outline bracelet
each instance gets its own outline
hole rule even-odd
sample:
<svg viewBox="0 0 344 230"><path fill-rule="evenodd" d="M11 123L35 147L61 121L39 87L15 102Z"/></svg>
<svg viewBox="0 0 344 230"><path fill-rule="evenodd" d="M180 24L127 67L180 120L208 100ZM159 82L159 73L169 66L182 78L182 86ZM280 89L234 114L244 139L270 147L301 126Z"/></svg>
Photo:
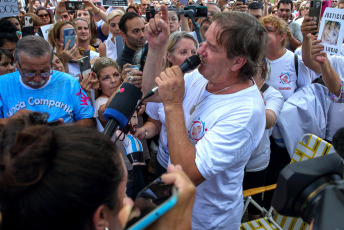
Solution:
<svg viewBox="0 0 344 230"><path fill-rule="evenodd" d="M145 131L144 140L146 138L147 134L147 130L143 127L142 127Z"/></svg>

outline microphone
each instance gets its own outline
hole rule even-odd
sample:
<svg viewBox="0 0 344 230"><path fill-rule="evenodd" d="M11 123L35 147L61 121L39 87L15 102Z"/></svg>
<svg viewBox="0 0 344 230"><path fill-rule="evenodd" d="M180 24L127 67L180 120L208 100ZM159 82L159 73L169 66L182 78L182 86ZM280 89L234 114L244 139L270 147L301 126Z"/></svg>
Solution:
<svg viewBox="0 0 344 230"><path fill-rule="evenodd" d="M188 58L180 65L180 69L181 69L183 74L184 74L189 71L194 69L199 65L201 61L198 55L194 55ZM158 90L158 86L156 86L146 94L142 100L142 101L150 97L155 94Z"/></svg>
<svg viewBox="0 0 344 230"><path fill-rule="evenodd" d="M137 87L129 83L123 83L108 106L103 115L108 122L105 128L103 133L108 136L111 137L118 128L123 129L126 125L131 117L134 113L139 100L142 96L141 90Z"/></svg>

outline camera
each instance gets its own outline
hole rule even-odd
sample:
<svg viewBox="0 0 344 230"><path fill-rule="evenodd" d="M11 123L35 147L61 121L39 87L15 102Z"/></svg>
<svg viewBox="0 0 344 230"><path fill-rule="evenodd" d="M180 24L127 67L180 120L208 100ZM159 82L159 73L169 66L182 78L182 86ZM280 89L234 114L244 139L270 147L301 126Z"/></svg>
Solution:
<svg viewBox="0 0 344 230"><path fill-rule="evenodd" d="M185 6L184 9L180 10L179 12L180 14L184 14L186 17L190 17L191 15L195 18L203 17L207 17L207 7L205 6L189 5L190 6Z"/></svg>
<svg viewBox="0 0 344 230"><path fill-rule="evenodd" d="M300 217L309 224L314 220L314 229L344 229L344 223L343 219L344 211L344 186L343 173L344 167L343 160L338 154L334 153L328 155L293 164L287 165L281 172L278 179L277 187L272 200L272 205L278 213L287 216Z"/></svg>

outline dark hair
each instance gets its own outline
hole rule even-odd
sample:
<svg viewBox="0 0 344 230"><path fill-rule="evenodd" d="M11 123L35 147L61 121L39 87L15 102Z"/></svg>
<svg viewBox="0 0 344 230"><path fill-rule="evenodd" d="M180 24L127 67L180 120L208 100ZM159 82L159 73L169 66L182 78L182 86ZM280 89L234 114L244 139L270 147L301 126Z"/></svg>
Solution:
<svg viewBox="0 0 344 230"><path fill-rule="evenodd" d="M18 42L18 38L16 34L17 29L13 23L8 20L1 20L0 23L0 47L3 47L6 42L13 42L17 43Z"/></svg>
<svg viewBox="0 0 344 230"><path fill-rule="evenodd" d="M262 59L265 55L268 37L267 31L259 21L249 14L241 12L234 11L232 12L223 12L214 15L213 21L220 30L216 36L217 43L224 45L228 60L238 56L242 56L246 59L246 63L240 70L240 76L243 80L250 79L255 76Z"/></svg>
<svg viewBox="0 0 344 230"><path fill-rule="evenodd" d="M170 7L172 6L168 7L167 6L167 11L172 11L176 13L178 18L178 22L180 22L180 14L177 8L175 7Z"/></svg>
<svg viewBox="0 0 344 230"><path fill-rule="evenodd" d="M0 18L0 21L5 20L10 21L11 18L15 18L18 22L21 28L22 26L22 24L18 16L12 16L8 17ZM12 21L11 23L13 24Z"/></svg>
<svg viewBox="0 0 344 230"><path fill-rule="evenodd" d="M119 29L125 34L127 34L126 21L129 20L130 20L137 17L140 18L140 17L137 13L133 12L128 12L124 14L121 18L119 24Z"/></svg>
<svg viewBox="0 0 344 230"><path fill-rule="evenodd" d="M8 58L13 62L14 60L14 58L11 52L6 49L4 49L0 48L0 62L2 59L3 55L4 55Z"/></svg>
<svg viewBox="0 0 344 230"><path fill-rule="evenodd" d="M343 158L344 158L344 128L341 128L337 130L333 137L333 138L332 142L333 146L338 154Z"/></svg>
<svg viewBox="0 0 344 230"><path fill-rule="evenodd" d="M253 2L249 4L248 7L249 10L255 10L259 9L263 10L264 8L264 6L259 2Z"/></svg>
<svg viewBox="0 0 344 230"><path fill-rule="evenodd" d="M131 5L132 6L129 6L126 10L127 13L129 10L130 9L134 9L134 10L138 15L138 9L137 11L136 7Z"/></svg>
<svg viewBox="0 0 344 230"><path fill-rule="evenodd" d="M93 229L92 218L97 208L102 204L112 209L118 207L117 193L118 187L124 176L124 168L121 157L115 145L109 138L95 130L74 126L60 126L52 128L40 125L34 125L27 119L13 119L0 131L0 198L2 213L2 230L13 229L47 229L58 230L66 228L71 229Z"/></svg>
<svg viewBox="0 0 344 230"><path fill-rule="evenodd" d="M280 7L280 4L287 4L291 5L291 11L293 11L293 2L290 0L280 0L277 5L277 9L281 8Z"/></svg>
<svg viewBox="0 0 344 230"><path fill-rule="evenodd" d="M46 8L42 6L38 7L35 11L35 13L38 17L38 13L40 10L44 10L49 14L50 20L49 24L53 24L54 23L54 19L51 11Z"/></svg>

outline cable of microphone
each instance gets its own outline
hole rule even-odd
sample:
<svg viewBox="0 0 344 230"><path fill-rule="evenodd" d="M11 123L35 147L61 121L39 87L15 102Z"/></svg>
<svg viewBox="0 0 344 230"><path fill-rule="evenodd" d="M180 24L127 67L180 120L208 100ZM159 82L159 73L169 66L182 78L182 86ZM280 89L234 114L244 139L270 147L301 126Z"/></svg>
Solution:
<svg viewBox="0 0 344 230"><path fill-rule="evenodd" d="M108 106L103 115L108 121L103 133L108 136L111 137L118 128L123 129L126 125L131 117L134 113L139 100L142 96L141 90L137 87L129 83L123 83Z"/></svg>
<svg viewBox="0 0 344 230"><path fill-rule="evenodd" d="M195 69L201 62L201 61L198 55L194 55L188 58L180 65L180 69L181 69L183 74L184 74L189 71ZM146 94L142 100L142 101L150 97L155 94L158 90L158 86L156 86Z"/></svg>

